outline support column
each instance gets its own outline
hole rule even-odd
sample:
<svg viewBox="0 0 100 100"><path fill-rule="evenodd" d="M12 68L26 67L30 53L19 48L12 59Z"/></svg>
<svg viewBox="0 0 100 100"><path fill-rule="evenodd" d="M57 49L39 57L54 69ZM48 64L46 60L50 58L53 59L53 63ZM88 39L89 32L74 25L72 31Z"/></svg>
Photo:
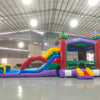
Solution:
<svg viewBox="0 0 100 100"><path fill-rule="evenodd" d="M97 65L97 69L100 69L100 39L93 40L96 42L96 59Z"/></svg>
<svg viewBox="0 0 100 100"><path fill-rule="evenodd" d="M64 29L62 35L61 33L59 37L60 39L60 69L66 69L66 57L67 59L66 54L67 50L66 49L66 44L67 34L66 36Z"/></svg>
<svg viewBox="0 0 100 100"><path fill-rule="evenodd" d="M96 59L97 69L100 69L100 34L97 33L95 29L94 33L95 34L91 36L92 40L94 40L96 43L96 49L95 47L96 51Z"/></svg>
<svg viewBox="0 0 100 100"><path fill-rule="evenodd" d="M60 41L60 69L66 69L66 39L60 39L61 43Z"/></svg>

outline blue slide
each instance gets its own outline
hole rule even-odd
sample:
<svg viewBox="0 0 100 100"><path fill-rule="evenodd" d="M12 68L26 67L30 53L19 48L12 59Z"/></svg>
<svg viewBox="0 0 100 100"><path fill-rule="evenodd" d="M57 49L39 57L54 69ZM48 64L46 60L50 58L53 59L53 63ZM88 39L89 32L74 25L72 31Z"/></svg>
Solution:
<svg viewBox="0 0 100 100"><path fill-rule="evenodd" d="M12 70L6 73L4 74L15 74L20 73L20 70Z"/></svg>
<svg viewBox="0 0 100 100"><path fill-rule="evenodd" d="M43 64L43 65L38 68L30 69L32 70L24 69L26 70L21 70L20 73L37 73L41 72L47 68L53 61L55 58L60 58L60 55L53 55L48 62Z"/></svg>

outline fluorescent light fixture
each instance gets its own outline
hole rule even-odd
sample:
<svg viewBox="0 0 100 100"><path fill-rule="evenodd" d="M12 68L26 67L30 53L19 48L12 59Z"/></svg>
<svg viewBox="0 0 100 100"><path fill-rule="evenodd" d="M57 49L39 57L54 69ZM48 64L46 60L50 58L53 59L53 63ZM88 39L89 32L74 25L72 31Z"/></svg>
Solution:
<svg viewBox="0 0 100 100"><path fill-rule="evenodd" d="M91 6L94 6L98 4L99 0L88 0L88 4Z"/></svg>
<svg viewBox="0 0 100 100"><path fill-rule="evenodd" d="M72 28L76 27L78 25L78 21L74 19L72 21L71 19L70 25Z"/></svg>
<svg viewBox="0 0 100 100"><path fill-rule="evenodd" d="M44 32L42 32L38 30L31 30L34 32L38 33L42 35L44 35Z"/></svg>
<svg viewBox="0 0 100 100"><path fill-rule="evenodd" d="M32 27L36 27L38 23L36 19L32 19L30 22L30 23Z"/></svg>
<svg viewBox="0 0 100 100"><path fill-rule="evenodd" d="M33 0L22 0L23 4L29 5L30 3L31 5L31 1Z"/></svg>
<svg viewBox="0 0 100 100"><path fill-rule="evenodd" d="M44 35L44 33L42 32L38 32L39 34Z"/></svg>
<svg viewBox="0 0 100 100"><path fill-rule="evenodd" d="M47 44L49 43L44 43L45 46L49 45Z"/></svg>
<svg viewBox="0 0 100 100"><path fill-rule="evenodd" d="M40 44L37 42L33 42L33 44L38 45L36 44Z"/></svg>
<svg viewBox="0 0 100 100"><path fill-rule="evenodd" d="M19 42L18 44L19 48L23 48L24 47L24 43L23 42Z"/></svg>
<svg viewBox="0 0 100 100"><path fill-rule="evenodd" d="M0 20L3 20L2 16L1 18L0 16Z"/></svg>
<svg viewBox="0 0 100 100"><path fill-rule="evenodd" d="M18 51L29 52L28 50L19 49L13 48L0 47L1 50L5 50Z"/></svg>
<svg viewBox="0 0 100 100"><path fill-rule="evenodd" d="M42 43L34 42L32 43L35 45L42 45Z"/></svg>

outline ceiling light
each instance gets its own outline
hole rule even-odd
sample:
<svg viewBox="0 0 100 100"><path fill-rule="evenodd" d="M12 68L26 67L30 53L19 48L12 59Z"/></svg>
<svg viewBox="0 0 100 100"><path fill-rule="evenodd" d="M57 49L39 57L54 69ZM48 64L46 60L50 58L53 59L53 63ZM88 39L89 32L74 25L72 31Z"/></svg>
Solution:
<svg viewBox="0 0 100 100"><path fill-rule="evenodd" d="M44 35L44 32L37 30L33 30L32 28L32 31L40 34L40 35Z"/></svg>
<svg viewBox="0 0 100 100"><path fill-rule="evenodd" d="M19 48L23 48L24 47L24 43L23 42L19 42L18 44Z"/></svg>
<svg viewBox="0 0 100 100"><path fill-rule="evenodd" d="M0 16L0 20L3 20L2 16L1 18Z"/></svg>
<svg viewBox="0 0 100 100"><path fill-rule="evenodd" d="M88 0L88 4L91 6L96 6L94 5L98 4L99 0Z"/></svg>
<svg viewBox="0 0 100 100"><path fill-rule="evenodd" d="M42 32L38 32L39 34L44 35L44 33Z"/></svg>
<svg viewBox="0 0 100 100"><path fill-rule="evenodd" d="M37 42L33 42L33 44L37 45L39 43Z"/></svg>
<svg viewBox="0 0 100 100"><path fill-rule="evenodd" d="M37 27L37 23L38 24L36 19L34 19L30 21L31 26L35 27L36 25Z"/></svg>
<svg viewBox="0 0 100 100"><path fill-rule="evenodd" d="M49 45L47 44L49 43L44 43L45 46Z"/></svg>
<svg viewBox="0 0 100 100"><path fill-rule="evenodd" d="M31 5L31 1L33 0L22 0L23 4L29 5L30 3Z"/></svg>
<svg viewBox="0 0 100 100"><path fill-rule="evenodd" d="M74 19L70 22L70 25L72 28L77 26L78 25L78 21Z"/></svg>

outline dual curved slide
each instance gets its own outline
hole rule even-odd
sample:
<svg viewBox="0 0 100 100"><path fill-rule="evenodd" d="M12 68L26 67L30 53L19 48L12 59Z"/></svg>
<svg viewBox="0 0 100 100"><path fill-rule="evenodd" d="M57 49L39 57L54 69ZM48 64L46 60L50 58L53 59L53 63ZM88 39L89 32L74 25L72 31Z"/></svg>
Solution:
<svg viewBox="0 0 100 100"><path fill-rule="evenodd" d="M25 69L26 70L21 70L21 73L38 73L46 69L51 63L51 61L52 63L55 58L60 58L60 55L53 55L51 59L46 63L44 63L41 67L32 69L31 70Z"/></svg>
<svg viewBox="0 0 100 100"><path fill-rule="evenodd" d="M53 47L55 48L51 48L42 56L34 56L27 59L22 65L20 69L21 69L21 73L38 73L44 70L52 63L60 63L58 62L60 61L55 58L60 58L60 55L58 54L53 55L49 60L47 58L52 52L56 52L60 51L60 48ZM24 69L32 62L37 60L39 60L44 62L44 64L38 68L30 69Z"/></svg>
<svg viewBox="0 0 100 100"><path fill-rule="evenodd" d="M93 79L94 78L93 75L94 77L94 72L89 68L84 69L76 68L76 76L80 79Z"/></svg>

